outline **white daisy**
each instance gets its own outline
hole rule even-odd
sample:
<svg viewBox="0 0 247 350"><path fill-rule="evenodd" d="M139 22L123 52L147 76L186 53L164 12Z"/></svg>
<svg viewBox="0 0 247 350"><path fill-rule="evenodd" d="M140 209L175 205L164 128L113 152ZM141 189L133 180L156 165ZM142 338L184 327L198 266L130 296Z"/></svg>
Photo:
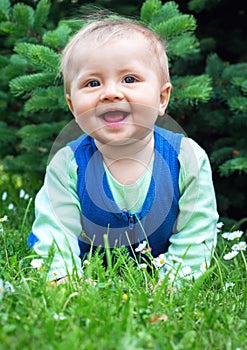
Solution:
<svg viewBox="0 0 247 350"><path fill-rule="evenodd" d="M165 263L166 261L165 254L160 254L160 255L152 260L152 262L156 268L158 268L162 267Z"/></svg>
<svg viewBox="0 0 247 350"><path fill-rule="evenodd" d="M225 260L229 260L233 259L236 255L238 255L239 252L237 251L232 251L228 253L223 256L224 261Z"/></svg>
<svg viewBox="0 0 247 350"><path fill-rule="evenodd" d="M182 269L183 274L186 275L186 276L191 274L192 272L192 270L190 266L184 266Z"/></svg>
<svg viewBox="0 0 247 350"><path fill-rule="evenodd" d="M33 259L31 262L31 266L36 269L40 269L44 262L44 260L42 259Z"/></svg>
<svg viewBox="0 0 247 350"><path fill-rule="evenodd" d="M144 250L146 247L147 243L144 239L143 243L142 241L135 250L136 252L140 252Z"/></svg>

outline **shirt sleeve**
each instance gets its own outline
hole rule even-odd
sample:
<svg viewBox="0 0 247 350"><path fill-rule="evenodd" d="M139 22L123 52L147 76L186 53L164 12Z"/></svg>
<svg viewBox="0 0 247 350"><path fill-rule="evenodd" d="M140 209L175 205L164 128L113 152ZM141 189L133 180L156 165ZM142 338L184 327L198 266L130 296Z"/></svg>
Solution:
<svg viewBox="0 0 247 350"><path fill-rule="evenodd" d="M77 269L78 273L81 269L81 260L79 257L80 252L78 242L78 238L82 231L80 202L76 191L77 177L77 167L72 150L68 147L63 147L54 157L47 168L43 186L38 193L35 200L35 220L33 224L32 231L36 238L36 242L33 247L36 253L46 259L53 245L53 255L47 278L49 280L53 280L58 279L72 273Z"/></svg>
<svg viewBox="0 0 247 350"><path fill-rule="evenodd" d="M218 218L214 188L212 178L212 173L208 157L205 152L196 142L191 139L184 137L181 143L181 148L179 156L180 167L179 180L180 197L179 202L179 213L176 224L175 230L170 239L170 245L167 253L165 253L166 257L166 263L163 270L161 270L161 274L168 270L173 278L175 276L188 279L197 278L204 273L209 266L216 243L217 235L217 230L216 226Z"/></svg>

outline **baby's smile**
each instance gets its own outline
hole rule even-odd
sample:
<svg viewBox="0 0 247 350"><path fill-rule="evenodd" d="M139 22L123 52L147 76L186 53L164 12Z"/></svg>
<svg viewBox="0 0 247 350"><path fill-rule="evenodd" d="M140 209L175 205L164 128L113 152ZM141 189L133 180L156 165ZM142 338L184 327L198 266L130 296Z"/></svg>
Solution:
<svg viewBox="0 0 247 350"><path fill-rule="evenodd" d="M115 111L109 111L105 113L100 115L100 117L107 126L113 127L117 127L121 126L126 119L129 114L130 113L123 111L117 110Z"/></svg>

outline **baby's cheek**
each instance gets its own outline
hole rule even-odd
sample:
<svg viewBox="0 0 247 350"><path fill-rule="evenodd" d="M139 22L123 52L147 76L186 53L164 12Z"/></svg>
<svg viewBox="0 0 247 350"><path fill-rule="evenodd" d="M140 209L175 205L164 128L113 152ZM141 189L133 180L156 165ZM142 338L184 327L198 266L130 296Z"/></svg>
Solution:
<svg viewBox="0 0 247 350"><path fill-rule="evenodd" d="M99 128L99 123L97 122L97 118L96 118L94 113L91 109L91 111L85 112L84 113L79 115L75 115L75 120L76 122L83 131L89 135L90 135L96 130Z"/></svg>

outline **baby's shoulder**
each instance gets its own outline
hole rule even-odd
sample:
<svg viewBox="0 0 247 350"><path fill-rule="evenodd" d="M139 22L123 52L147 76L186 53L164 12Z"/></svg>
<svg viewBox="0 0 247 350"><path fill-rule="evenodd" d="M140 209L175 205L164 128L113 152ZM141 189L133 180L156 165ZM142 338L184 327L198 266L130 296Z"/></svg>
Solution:
<svg viewBox="0 0 247 350"><path fill-rule="evenodd" d="M205 151L194 139L187 137L183 137L181 141L180 154L180 156L189 156L194 155L195 158L203 158L206 156L206 152Z"/></svg>
<svg viewBox="0 0 247 350"><path fill-rule="evenodd" d="M47 167L47 171L53 170L54 171L61 174L66 174L70 175L76 173L77 169L77 165L75 160L75 156L73 150L67 145L60 149L51 157L50 158Z"/></svg>

